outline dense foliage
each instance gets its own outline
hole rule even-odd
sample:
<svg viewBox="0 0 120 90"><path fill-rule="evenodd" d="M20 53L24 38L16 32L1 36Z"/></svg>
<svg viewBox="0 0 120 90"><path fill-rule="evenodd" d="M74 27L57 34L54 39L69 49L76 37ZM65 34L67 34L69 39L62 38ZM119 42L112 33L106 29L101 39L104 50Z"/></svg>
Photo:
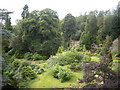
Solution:
<svg viewBox="0 0 120 90"><path fill-rule="evenodd" d="M73 74L72 73L69 69L56 66L53 71L53 76L56 78L60 79L61 82L67 81L71 79Z"/></svg>
<svg viewBox="0 0 120 90"><path fill-rule="evenodd" d="M70 13L65 16L63 20L59 20L57 12L51 9L47 8L40 11L36 10L29 12L29 8L28 5L25 5L21 15L23 18L17 21L16 25L11 25L11 18L6 14L7 19L6 19L4 24L0 23L2 30L0 30L0 34L1 34L0 38L2 38L2 57L1 54L3 65L2 75L3 79L3 86L11 86L15 88L27 87L28 82L36 78L40 74L44 75L47 70L45 69L51 70L53 69L52 73L53 77L59 79L62 83L70 80L73 76L73 72L80 72L80 73L84 72L84 76L83 79L78 79L81 84L85 83L86 85L82 88L94 88L92 87L101 88L116 88L119 83L118 79L120 76L117 70L119 71L119 67L112 61L114 61L112 57L120 57L120 48L118 47L118 55L111 54L111 47L113 50L112 44L114 40L118 41L119 45L120 35L120 5L118 5L116 9L112 10L100 11L95 10L85 14L75 17ZM92 60L92 56L98 57L102 57L99 61ZM0 15L2 15L2 12L0 12Z"/></svg>
<svg viewBox="0 0 120 90"><path fill-rule="evenodd" d="M69 51L65 51L67 52L63 52L62 54L59 54L55 56L51 56L48 60L50 63L54 64L58 64L63 66L66 65L74 63L78 63L82 62L83 58L83 54L79 52L75 51L76 52Z"/></svg>

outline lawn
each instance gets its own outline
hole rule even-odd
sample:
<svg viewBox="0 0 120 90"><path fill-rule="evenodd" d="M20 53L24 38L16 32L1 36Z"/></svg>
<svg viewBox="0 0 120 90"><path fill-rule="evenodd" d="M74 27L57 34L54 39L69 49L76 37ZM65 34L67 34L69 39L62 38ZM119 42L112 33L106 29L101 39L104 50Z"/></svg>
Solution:
<svg viewBox="0 0 120 90"><path fill-rule="evenodd" d="M83 76L83 74L79 72L73 72L73 76L70 81L68 81L63 83L59 82L61 81L57 79L52 76L51 71L53 69L47 69L46 72L45 72L42 74L38 75L38 77L34 80L30 81L28 85L28 88L57 88L68 87L73 84L77 84L77 80L78 78L82 78Z"/></svg>

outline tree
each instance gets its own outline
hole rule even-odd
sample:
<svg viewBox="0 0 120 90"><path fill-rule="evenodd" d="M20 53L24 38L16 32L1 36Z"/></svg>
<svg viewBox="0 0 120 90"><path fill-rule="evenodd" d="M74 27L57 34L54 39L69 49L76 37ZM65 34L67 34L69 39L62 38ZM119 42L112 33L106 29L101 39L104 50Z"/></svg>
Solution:
<svg viewBox="0 0 120 90"><path fill-rule="evenodd" d="M11 41L13 36L11 32L7 30L0 30L1 36L0 38L2 38L2 42L0 42L2 46L2 53L4 56L4 53L8 52L10 50L9 45L10 47L10 43Z"/></svg>
<svg viewBox="0 0 120 90"><path fill-rule="evenodd" d="M34 10L34 11L30 13L28 18L23 18L25 19L20 20L16 28L16 30L17 28L19 33L16 36L15 40L13 40L13 44L12 44L14 51L18 51L18 52L23 54L24 53L29 52L34 53L36 52L42 55L48 56L49 57L51 55L56 53L58 49L58 48L61 44L61 37L59 33L59 20L57 14L58 13L52 10L47 8L48 9L41 10L43 11L38 11Z"/></svg>
<svg viewBox="0 0 120 90"><path fill-rule="evenodd" d="M119 35L120 37L120 1L117 6L117 8L118 9L114 10L114 14L112 20L112 29L113 31L112 35L113 39L116 39Z"/></svg>
<svg viewBox="0 0 120 90"><path fill-rule="evenodd" d="M86 47L86 49L90 49L90 45L94 42L95 42L95 38L98 30L97 24L97 20L95 15L96 14L92 12L90 13L89 14L86 21L85 30L86 31L82 32L82 34L80 38L80 43L81 45L85 45Z"/></svg>
<svg viewBox="0 0 120 90"><path fill-rule="evenodd" d="M62 28L64 38L66 45L64 46L69 46L70 42L70 39L72 39L72 37L76 32L76 20L74 16L71 15L73 14L67 14L64 19L63 21Z"/></svg>
<svg viewBox="0 0 120 90"><path fill-rule="evenodd" d="M85 31L85 27L87 15L81 15L78 17L76 17L76 28L77 30L75 35L75 39L79 40L81 35L81 33Z"/></svg>
<svg viewBox="0 0 120 90"><path fill-rule="evenodd" d="M12 31L13 27L12 29L11 20L11 18L10 17L6 19L5 22L5 29L8 30Z"/></svg>
<svg viewBox="0 0 120 90"><path fill-rule="evenodd" d="M104 15L104 11L100 11L97 16L97 22L98 30L96 39L96 43L99 44L103 43L103 31L102 33L103 29L103 25Z"/></svg>
<svg viewBox="0 0 120 90"><path fill-rule="evenodd" d="M28 5L26 4L23 9L23 11L21 15L23 19L28 17L29 16Z"/></svg>
<svg viewBox="0 0 120 90"><path fill-rule="evenodd" d="M42 54L43 55L49 56L54 54L56 53L58 49L61 44L61 36L59 32L59 19L57 14L58 13L48 8L45 9L39 12L40 18L39 16L40 21L38 22L40 26L39 29L38 36L35 37L37 38L33 40L31 44L33 49L34 50ZM38 37L42 36L41 37L41 38ZM39 44L38 42L39 40Z"/></svg>

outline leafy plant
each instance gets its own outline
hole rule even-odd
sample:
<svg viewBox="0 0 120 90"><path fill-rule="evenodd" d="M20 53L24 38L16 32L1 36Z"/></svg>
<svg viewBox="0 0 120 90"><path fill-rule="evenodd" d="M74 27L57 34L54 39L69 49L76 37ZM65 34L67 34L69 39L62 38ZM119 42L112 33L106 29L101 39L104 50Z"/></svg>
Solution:
<svg viewBox="0 0 120 90"><path fill-rule="evenodd" d="M48 61L53 64L57 64L56 63L63 66L66 65L74 63L77 63L82 62L83 56L80 52L75 51L75 52L68 51L66 52L62 52L64 53L54 56L50 57Z"/></svg>
<svg viewBox="0 0 120 90"><path fill-rule="evenodd" d="M22 63L18 60L14 60L12 63L12 66L10 67L15 67L12 69L18 69L18 68L21 64Z"/></svg>
<svg viewBox="0 0 120 90"><path fill-rule="evenodd" d="M83 62L87 63L91 61L91 57L87 55L85 55L83 59Z"/></svg>
<svg viewBox="0 0 120 90"><path fill-rule="evenodd" d="M28 60L33 59L32 57L32 53L28 52L24 54L24 59Z"/></svg>
<svg viewBox="0 0 120 90"><path fill-rule="evenodd" d="M26 80L29 79L33 79L37 77L37 75L32 69L30 66L24 66L24 68L23 66L21 70L22 76L22 77L26 79Z"/></svg>
<svg viewBox="0 0 120 90"><path fill-rule="evenodd" d="M70 69L74 70L78 70L81 71L82 70L81 65L83 63L73 63L70 65Z"/></svg>
<svg viewBox="0 0 120 90"><path fill-rule="evenodd" d="M38 68L37 74L41 74L46 71L42 68L40 68L39 70Z"/></svg>
<svg viewBox="0 0 120 90"><path fill-rule="evenodd" d="M30 62L26 61L22 61L21 66L22 67L26 66L30 66L32 64Z"/></svg>
<svg viewBox="0 0 120 90"><path fill-rule="evenodd" d="M39 55L41 54L35 53L34 53L32 57L34 60L43 60L47 58L44 56Z"/></svg>
<svg viewBox="0 0 120 90"><path fill-rule="evenodd" d="M67 81L71 79L73 74L72 73L69 69L65 68L57 67L53 70L53 76L56 78L60 79L61 82Z"/></svg>

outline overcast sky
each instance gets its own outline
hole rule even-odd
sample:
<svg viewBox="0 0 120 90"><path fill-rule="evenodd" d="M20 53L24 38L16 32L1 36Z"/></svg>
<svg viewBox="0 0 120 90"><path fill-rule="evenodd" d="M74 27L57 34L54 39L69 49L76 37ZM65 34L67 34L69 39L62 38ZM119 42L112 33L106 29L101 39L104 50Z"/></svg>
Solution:
<svg viewBox="0 0 120 90"><path fill-rule="evenodd" d="M79 16L82 12L83 13L87 11L88 12L92 10L106 10L114 8L116 8L117 5L120 0L0 0L0 9L4 9L2 8L8 9L8 11L13 11L14 13L9 16L11 16L11 20L12 24L15 24L16 19L21 19L21 15L24 5L27 4L29 8L29 12L33 11L34 10L41 10L45 8L49 8L53 10L57 11L58 14L60 19L63 19L64 18L66 14L70 13L75 16Z"/></svg>

